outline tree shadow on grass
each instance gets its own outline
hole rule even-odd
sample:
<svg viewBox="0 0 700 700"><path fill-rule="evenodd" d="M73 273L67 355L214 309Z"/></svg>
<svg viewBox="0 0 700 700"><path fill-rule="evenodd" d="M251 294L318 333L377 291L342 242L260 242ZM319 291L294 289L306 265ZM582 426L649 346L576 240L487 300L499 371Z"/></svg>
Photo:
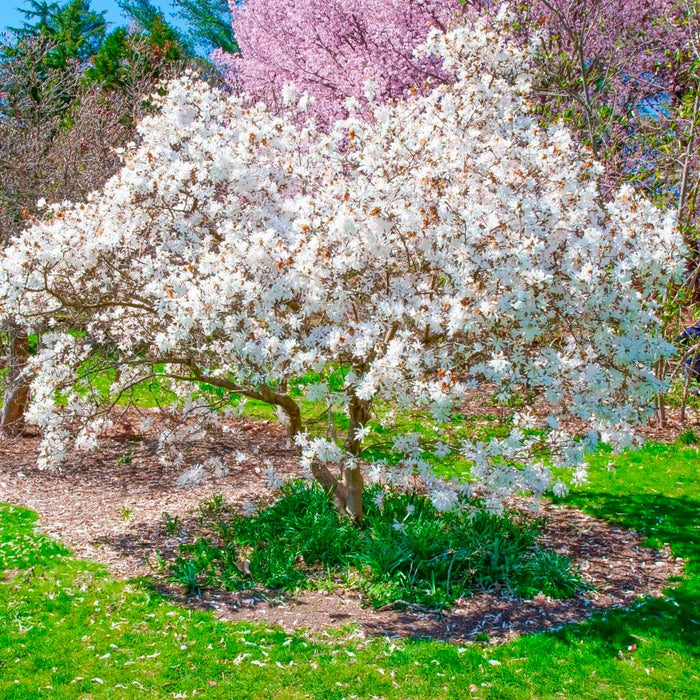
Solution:
<svg viewBox="0 0 700 700"><path fill-rule="evenodd" d="M700 654L700 502L686 497L671 497L659 494L612 495L594 491L576 493L566 499L566 503L580 508L589 514L637 531L646 536L648 546L661 547L668 543L675 555L684 558L684 576L675 581L671 581L665 598L642 600L630 610L613 610L599 616L580 629L562 630L557 636L568 637L595 636L615 650L624 649L641 637L653 636L660 640L683 646L688 651Z"/></svg>

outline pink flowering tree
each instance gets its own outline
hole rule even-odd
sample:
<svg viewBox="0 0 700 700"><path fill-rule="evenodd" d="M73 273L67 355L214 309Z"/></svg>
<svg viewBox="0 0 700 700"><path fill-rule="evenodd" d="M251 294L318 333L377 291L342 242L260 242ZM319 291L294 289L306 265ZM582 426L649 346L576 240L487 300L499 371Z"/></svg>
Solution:
<svg viewBox="0 0 700 700"><path fill-rule="evenodd" d="M690 131L684 104L686 94L696 88L690 71L693 55L691 4L672 0L627 0L621 3L602 0L539 0L531 4L518 6L518 34L535 39L538 50L535 83L540 102L539 113L547 122L562 118L606 167L605 188L616 188L623 180L635 183L665 206L677 207L683 217L689 210L687 198L679 195L683 173L694 166L684 155L683 145L669 158L668 149L673 144L687 140Z"/></svg>
<svg viewBox="0 0 700 700"><path fill-rule="evenodd" d="M435 56L414 56L413 49L423 42L431 28L443 29L463 8L459 0L305 0L294 4L293 10L284 0L249 0L244 4L231 2L234 29L241 51L240 57L217 52L214 56L215 61L224 67L232 83L242 87L251 97L262 100L274 108L282 107L284 84L294 83L299 94L306 92L315 100L314 109L325 125L348 114L344 101L354 97L366 108L368 91L382 100L403 99L412 92L446 79Z"/></svg>
<svg viewBox="0 0 700 700"><path fill-rule="evenodd" d="M684 223L694 208L697 165L692 145L696 119L688 105L687 93L697 89L690 67L694 58L694 3L675 0L539 0L533 3L514 4L513 25L504 29L537 48L533 82L539 101L538 114L548 123L562 118L607 168L603 185L608 191L630 180L666 206L676 206ZM232 2L235 31L242 53L234 55L219 51L213 56L233 86L279 110L282 105L284 85L292 82L298 94L306 92L315 100L313 108L325 124L347 115L346 100L352 96L367 106L366 90L380 100L399 99L449 77L435 56L416 57L413 52L432 26L444 30L460 12L495 14L502 0L473 0L466 2L352 0L348 2L305 0L291 9L281 0L250 0L244 4Z"/></svg>
<svg viewBox="0 0 700 700"><path fill-rule="evenodd" d="M172 83L159 112L140 125L141 144L124 153L124 168L85 204L50 205L43 218L6 250L0 264L0 314L29 330L37 324L53 329L29 365L34 401L26 418L42 429L41 465L54 465L70 446L96 450L111 408L134 387L157 379L174 393L173 407L190 419L182 434L197 437L217 423L230 392L276 405L307 473L332 494L339 508L361 522L363 485L369 477L399 487L420 482L440 510L463 505L465 496L478 495L495 512L512 493L564 492L551 467L570 468L576 483L586 479L586 453L601 435L613 444L627 444L634 424L646 419L659 384L651 367L673 350L660 335L656 295L682 266L684 247L673 220L626 186L605 201L599 191L602 170L561 125L543 131L532 113L531 49L516 47L482 21L430 34L419 56L436 58L454 78L407 102L347 101L348 117L326 132L311 117L303 126L243 97L227 97L188 76ZM511 435L488 443L452 441L449 426L468 389L475 386L501 400L527 385L550 409L544 424L526 412L518 415ZM396 460L390 465L369 458L376 406L421 411L439 426L433 439L393 426ZM289 380L311 372L320 376L308 394L347 414L347 429L321 437L308 434L298 401L288 392ZM435 477L430 464L458 453L471 465L466 478L447 482ZM584 440L575 440L559 423L570 416L590 426ZM114 369L108 394L85 383L92 371L102 376ZM308 106L308 98L285 91L286 106L299 116ZM170 434L160 441L164 455L175 446ZM342 386L329 380L340 366L345 374ZM225 392L223 400L205 388L214 386ZM76 320L85 333L70 332Z"/></svg>

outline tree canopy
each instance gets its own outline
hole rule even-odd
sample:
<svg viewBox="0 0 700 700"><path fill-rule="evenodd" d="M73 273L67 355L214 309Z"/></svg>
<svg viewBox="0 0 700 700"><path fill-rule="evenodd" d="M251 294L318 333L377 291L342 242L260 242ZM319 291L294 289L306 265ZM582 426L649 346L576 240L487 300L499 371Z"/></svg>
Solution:
<svg viewBox="0 0 700 700"><path fill-rule="evenodd" d="M25 19L21 27L9 30L18 38L42 38L54 45L50 58L60 66L71 59L86 61L96 53L104 40L107 28L104 13L92 10L89 0L67 0L63 3L55 2L49 3L44 0L29 0L29 8L19 8Z"/></svg>
<svg viewBox="0 0 700 700"><path fill-rule="evenodd" d="M140 144L126 151L123 169L86 203L53 205L7 250L0 268L2 315L26 328L47 327L41 352L28 361L34 399L27 418L44 430L41 464L52 465L71 443L90 450L116 399L141 383L166 382L188 422L161 442L164 457L176 460L180 441L199 435L221 417L217 409L232 391L277 406L300 450L304 466L359 521L364 472L399 486L420 478L439 510L454 506L463 492L478 493L493 511L513 492L540 494L558 481L551 466L572 468L575 480L585 480L586 453L602 435L607 442L626 445L633 425L648 416L651 399L662 386L652 368L674 349L661 338L658 296L682 265L684 248L673 220L626 186L605 200L598 189L603 170L562 125L543 130L532 112L532 44L517 48L490 20L466 21L447 32L433 31L418 57L438 58L451 79L402 102L348 102L348 118L321 131L313 117L298 123L310 100L287 86L282 96L295 121L242 97L228 97L188 75L172 83L157 112L140 123ZM445 426L472 385L503 400L525 386L541 395L551 411L544 421L524 411L508 437L459 445L398 428L393 447L397 462L374 461L364 450L373 403L422 408ZM306 436L298 401L287 391L290 378L311 372L321 377L313 391L346 410L348 425L343 441ZM430 459L458 449L471 466L467 483L443 481L434 475ZM591 427L584 440L576 441L558 425L562 416L571 416ZM118 369L107 395L89 382L90 369ZM343 368L343 385L332 390L328 376ZM76 435L68 431L67 422L81 427ZM56 406L57 390L68 405ZM224 389L223 399L209 389Z"/></svg>

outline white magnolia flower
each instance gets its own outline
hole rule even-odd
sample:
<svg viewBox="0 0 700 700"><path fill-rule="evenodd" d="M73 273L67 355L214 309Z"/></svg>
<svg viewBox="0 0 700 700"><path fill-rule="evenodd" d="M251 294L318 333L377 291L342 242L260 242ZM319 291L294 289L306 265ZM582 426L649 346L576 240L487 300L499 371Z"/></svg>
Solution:
<svg viewBox="0 0 700 700"><path fill-rule="evenodd" d="M196 464L178 477L177 482L178 486L183 487L200 483L205 478L206 474L205 469L203 464Z"/></svg>
<svg viewBox="0 0 700 700"><path fill-rule="evenodd" d="M265 473L266 484L270 489L274 490L278 490L284 485L285 481L276 471L271 463L266 466Z"/></svg>
<svg viewBox="0 0 700 700"><path fill-rule="evenodd" d="M88 436L104 392L79 392L76 382L88 362L113 358L122 373L108 392L115 397L143 373L144 381L157 380L175 398L157 447L163 461L184 466L185 445L210 438L221 422L208 407L227 401L211 387L234 386L260 401L301 376L345 377L343 388L333 392L333 406L350 416L359 404L391 407L393 450L404 462L389 470L381 463L364 468L372 478L404 488L421 480L439 510L457 506L457 485L446 485L431 472L429 455L447 458L445 442L425 439L403 417L424 415L447 424L473 388L504 400L525 389L541 396L552 416L547 439L522 434L537 422L524 411L510 436L464 446L462 454L470 463L470 485L495 512L512 493L540 494L553 487L552 471L538 457L545 444L555 466L573 470L575 483L585 478L585 455L595 446L594 434L617 447L637 444L633 426L644 419L660 384L651 369L674 350L661 336L657 298L683 267L684 247L674 219L626 186L604 202L599 195L600 168L584 155L563 126L542 130L532 112L528 71L535 46L514 46L503 33L465 17L448 32L434 31L420 50L440 60L453 79L405 102L350 104L350 117L323 134L301 111L293 122L244 97L227 96L189 74L169 82L153 113L140 122L138 141L124 150L124 168L85 202L50 205L52 216L34 222L3 251L0 260L0 322L52 329L28 364L33 402L26 419L41 429L40 465L58 465L81 434ZM348 463L343 448L331 440L296 433L293 438L306 474L319 462L333 471ZM590 423L591 436L578 443L559 429L569 417ZM81 335L60 332L76 309L80 316ZM328 394L321 381L306 390L318 400ZM253 462L240 451L232 460L252 468ZM298 97L289 85L283 97L291 105ZM286 398L297 400L293 381ZM363 439L368 426L353 425Z"/></svg>
<svg viewBox="0 0 700 700"><path fill-rule="evenodd" d="M567 495L569 491L568 487L561 480L557 480L552 487L552 491L556 497L563 497Z"/></svg>
<svg viewBox="0 0 700 700"><path fill-rule="evenodd" d="M242 514L246 517L252 517L257 515L259 509L257 505L247 499L242 505L241 510Z"/></svg>

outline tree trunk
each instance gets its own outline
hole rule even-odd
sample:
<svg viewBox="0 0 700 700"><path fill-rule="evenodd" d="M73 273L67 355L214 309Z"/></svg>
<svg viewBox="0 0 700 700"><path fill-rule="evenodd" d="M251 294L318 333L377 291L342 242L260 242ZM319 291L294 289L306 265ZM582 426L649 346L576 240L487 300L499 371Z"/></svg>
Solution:
<svg viewBox="0 0 700 700"><path fill-rule="evenodd" d="M310 468L315 479L329 496L341 512L346 513L360 526L363 521L363 510L362 497L364 484L361 470L356 465L351 468L342 466L340 479L330 471L326 465L314 461ZM242 393L276 406L277 417L291 439L304 430L300 407L286 392L286 386L283 382L277 392L265 384ZM349 407L349 427L345 447L346 451L354 457L360 456L362 439L358 431L370 418L369 403L352 396ZM233 390L241 390L219 379L207 377L200 372L195 372L199 380L224 386Z"/></svg>
<svg viewBox="0 0 700 700"><path fill-rule="evenodd" d="M303 431L303 423L299 405L290 397L286 393L274 391L265 385L256 390L265 401L276 406L276 411L279 422L285 429L291 439ZM311 466L311 471L315 479L333 501L339 511L343 513L348 512L348 489L344 482L339 480L324 464L314 462ZM357 498L353 498L353 504ZM360 515L361 513L361 501L360 503Z"/></svg>
<svg viewBox="0 0 700 700"><path fill-rule="evenodd" d="M20 434L24 428L24 416L28 402L29 394L29 387L23 375L23 371L26 366L29 357L28 340L27 334L15 327L10 327L8 334L8 372L3 399L2 422L2 430L7 434L15 436Z"/></svg>
<svg viewBox="0 0 700 700"><path fill-rule="evenodd" d="M343 480L342 485L345 492L345 509L348 514L358 525L362 525L364 519L362 498L364 485L362 473L358 465L351 468L346 467L343 470Z"/></svg>
<svg viewBox="0 0 700 700"><path fill-rule="evenodd" d="M347 490L345 484L338 479L324 464L315 461L311 466L311 470L315 480L319 483L325 492L333 501L335 505L341 513L347 513Z"/></svg>
<svg viewBox="0 0 700 700"><path fill-rule="evenodd" d="M656 414L658 425L662 428L666 427L666 417L665 398L663 394L659 393L656 398ZM665 375L666 367L664 360L660 358L655 367L655 375L658 380L661 381Z"/></svg>
<svg viewBox="0 0 700 700"><path fill-rule="evenodd" d="M359 432L360 428L371 418L369 402L360 399L353 395L348 406L349 418L349 424L345 447L346 451L354 457L360 457L362 438ZM364 485L362 473L359 466L348 467L344 466L342 474L343 483L346 493L346 510L359 526L363 523L363 507L362 498Z"/></svg>
<svg viewBox="0 0 700 700"><path fill-rule="evenodd" d="M363 522L363 505L362 500L364 484L362 473L359 467L343 466L340 480L325 465L317 462L310 467L314 478L331 498L340 511L346 513L360 526ZM303 426L300 409L297 403L286 394L274 392L266 387L260 392L265 394L265 400L276 405L278 418L291 438L302 431ZM353 395L349 405L349 424L348 433L345 443L345 450L354 457L359 457L362 440L359 430L370 418L369 402L363 401Z"/></svg>

